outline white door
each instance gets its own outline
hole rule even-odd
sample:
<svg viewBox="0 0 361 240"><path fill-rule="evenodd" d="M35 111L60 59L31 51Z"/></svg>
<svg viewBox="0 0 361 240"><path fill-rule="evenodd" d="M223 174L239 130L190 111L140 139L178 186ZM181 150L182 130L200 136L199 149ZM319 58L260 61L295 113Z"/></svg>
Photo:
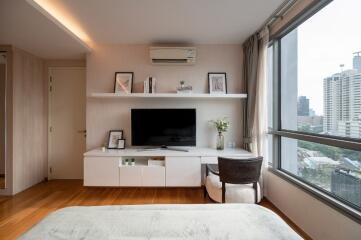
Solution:
<svg viewBox="0 0 361 240"><path fill-rule="evenodd" d="M85 68L51 68L49 71L49 144L48 173L49 179L83 179L83 154L85 150L85 141L86 137L85 122L85 103L86 97L85 72Z"/></svg>

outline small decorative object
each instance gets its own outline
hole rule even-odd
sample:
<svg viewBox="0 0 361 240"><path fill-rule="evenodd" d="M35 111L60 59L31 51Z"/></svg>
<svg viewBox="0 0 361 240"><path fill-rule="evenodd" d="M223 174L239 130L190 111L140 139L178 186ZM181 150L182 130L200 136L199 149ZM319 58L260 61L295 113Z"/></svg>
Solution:
<svg viewBox="0 0 361 240"><path fill-rule="evenodd" d="M133 77L134 73L132 72L116 72L115 75L115 79L114 92L117 93L127 93L127 94L132 92L133 81Z"/></svg>
<svg viewBox="0 0 361 240"><path fill-rule="evenodd" d="M151 76L149 76L144 82L144 93L155 93L156 89L155 87L156 85L156 78L155 78Z"/></svg>
<svg viewBox="0 0 361 240"><path fill-rule="evenodd" d="M125 159L124 165L128 166L129 164L128 159Z"/></svg>
<svg viewBox="0 0 361 240"><path fill-rule="evenodd" d="M223 133L227 131L230 125L230 123L226 118L222 118L224 119L212 120L210 121L216 129L218 131L217 142L217 150L223 150L224 148L224 137Z"/></svg>
<svg viewBox="0 0 361 240"><path fill-rule="evenodd" d="M192 86L187 86L185 85L185 81L180 81L180 87L177 88L177 93L192 93Z"/></svg>
<svg viewBox="0 0 361 240"><path fill-rule="evenodd" d="M228 144L228 148L232 148L231 149L236 147L236 143L233 141L229 141Z"/></svg>
<svg viewBox="0 0 361 240"><path fill-rule="evenodd" d="M105 152L106 151L106 147L104 145L102 148L102 152Z"/></svg>
<svg viewBox="0 0 361 240"><path fill-rule="evenodd" d="M226 94L227 92L227 84L226 73L222 73L220 72L218 73L214 72L210 72L209 74L208 72L209 89L209 93L212 94Z"/></svg>
<svg viewBox="0 0 361 240"><path fill-rule="evenodd" d="M117 148L120 149L125 149L125 139L118 139L118 143Z"/></svg>
<svg viewBox="0 0 361 240"><path fill-rule="evenodd" d="M133 157L131 160L131 164L129 165L134 166L135 166L135 159Z"/></svg>
<svg viewBox="0 0 361 240"><path fill-rule="evenodd" d="M110 130L109 133L108 141L108 145L107 148L110 149L118 149L118 141L119 139L123 139L123 130Z"/></svg>

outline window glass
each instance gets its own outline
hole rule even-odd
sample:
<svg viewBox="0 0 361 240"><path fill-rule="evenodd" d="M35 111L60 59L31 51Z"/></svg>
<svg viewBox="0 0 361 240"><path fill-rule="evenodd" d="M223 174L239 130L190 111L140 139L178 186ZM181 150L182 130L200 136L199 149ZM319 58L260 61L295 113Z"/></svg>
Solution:
<svg viewBox="0 0 361 240"><path fill-rule="evenodd" d="M268 117L267 115L268 124L268 128L271 129L273 128L273 100L272 102L273 96L273 45L271 45L267 50L267 70L266 74L267 74L266 78L267 84L267 98L271 101L267 101L267 105L268 111L267 110ZM273 157L272 155L273 137L272 135L268 135L268 161L269 165L272 165Z"/></svg>
<svg viewBox="0 0 361 240"><path fill-rule="evenodd" d="M288 171L302 179L304 181L313 184L329 193L338 197L361 209L361 152L305 141L282 137L281 140L281 168Z"/></svg>
<svg viewBox="0 0 361 240"><path fill-rule="evenodd" d="M360 139L361 135L361 32L357 30L361 21L361 15L359 11L361 7L361 1L357 0L335 0L314 15L281 39L281 121L282 129Z"/></svg>

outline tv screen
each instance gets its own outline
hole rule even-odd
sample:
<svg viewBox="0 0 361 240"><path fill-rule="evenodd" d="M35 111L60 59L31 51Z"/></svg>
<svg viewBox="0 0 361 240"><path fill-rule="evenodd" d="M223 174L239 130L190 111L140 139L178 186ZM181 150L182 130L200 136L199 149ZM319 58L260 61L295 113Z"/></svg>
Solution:
<svg viewBox="0 0 361 240"><path fill-rule="evenodd" d="M135 146L196 146L196 109L131 109L131 125L132 145Z"/></svg>

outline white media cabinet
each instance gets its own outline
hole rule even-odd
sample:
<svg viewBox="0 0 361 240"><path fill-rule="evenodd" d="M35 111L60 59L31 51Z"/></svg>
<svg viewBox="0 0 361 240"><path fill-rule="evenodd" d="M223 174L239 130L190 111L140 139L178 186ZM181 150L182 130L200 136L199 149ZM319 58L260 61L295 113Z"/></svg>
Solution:
<svg viewBox="0 0 361 240"><path fill-rule="evenodd" d="M184 152L168 150L155 150L135 149L134 148L121 150L105 150L97 149L89 151L84 154L84 186L103 186L136 187L140 186L145 187L194 187L201 186L201 165L208 163L217 163L218 156L237 158L245 158L252 157L252 154L242 149L227 149L220 151L209 148L188 148L188 152ZM125 165L125 159L129 160L134 159L135 166ZM148 163L148 159L156 159L157 161Z"/></svg>

